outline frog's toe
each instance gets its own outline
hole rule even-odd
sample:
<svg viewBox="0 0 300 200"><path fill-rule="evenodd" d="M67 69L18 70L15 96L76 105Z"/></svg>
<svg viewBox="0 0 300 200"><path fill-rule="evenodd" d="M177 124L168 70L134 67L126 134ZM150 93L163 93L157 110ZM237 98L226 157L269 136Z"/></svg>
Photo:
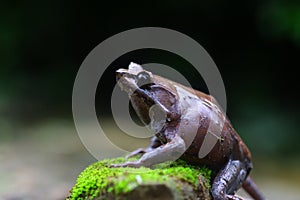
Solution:
<svg viewBox="0 0 300 200"><path fill-rule="evenodd" d="M137 156L137 155L146 153L146 149L142 148L140 148L130 153L126 156L125 155L125 159L128 159L132 157Z"/></svg>
<svg viewBox="0 0 300 200"><path fill-rule="evenodd" d="M126 163L118 164L111 164L110 166L111 168L126 167L131 167L136 168L140 167L140 164L136 162L124 162Z"/></svg>
<svg viewBox="0 0 300 200"><path fill-rule="evenodd" d="M110 168L114 168L123 167L123 164L112 164L111 163Z"/></svg>

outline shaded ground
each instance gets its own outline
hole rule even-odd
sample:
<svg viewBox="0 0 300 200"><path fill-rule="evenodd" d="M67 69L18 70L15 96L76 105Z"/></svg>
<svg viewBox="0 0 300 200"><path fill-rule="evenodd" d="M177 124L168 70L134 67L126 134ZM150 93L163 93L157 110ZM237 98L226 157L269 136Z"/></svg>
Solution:
<svg viewBox="0 0 300 200"><path fill-rule="evenodd" d="M96 161L85 149L80 141L73 124L67 121L57 121L33 126L29 128L21 128L11 127L6 130L1 130L0 151L0 199L9 200L33 200L37 199L52 200L57 200L64 199L75 182L77 175L89 164ZM300 193L299 189L300 185L299 163L296 162L288 165L278 162L268 162L256 161L255 170L253 176L259 186L269 199L275 200L278 199L295 200L299 198ZM112 149L104 149L104 157L106 152L112 152ZM99 140L99 146L104 146Z"/></svg>

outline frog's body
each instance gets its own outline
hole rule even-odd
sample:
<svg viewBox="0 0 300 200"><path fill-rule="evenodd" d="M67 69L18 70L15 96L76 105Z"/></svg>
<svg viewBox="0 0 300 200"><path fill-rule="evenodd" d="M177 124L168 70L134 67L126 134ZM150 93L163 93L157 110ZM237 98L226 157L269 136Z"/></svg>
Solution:
<svg viewBox="0 0 300 200"><path fill-rule="evenodd" d="M205 165L211 168L214 172L212 188L212 195L214 199L240 199L233 194L241 185L257 200L264 199L250 178L247 178L252 167L250 152L237 133L232 127L230 122L222 111L213 97L151 73L145 70L139 65L132 63L128 70L120 68L117 72L118 85L128 93L132 105L140 119L157 135L152 140L151 145L146 149L139 149L131 153L129 157L141 153L144 155L137 161L114 165L114 167L124 167L128 166L132 167L149 166L169 160L174 160L180 158L192 164L199 165Z"/></svg>

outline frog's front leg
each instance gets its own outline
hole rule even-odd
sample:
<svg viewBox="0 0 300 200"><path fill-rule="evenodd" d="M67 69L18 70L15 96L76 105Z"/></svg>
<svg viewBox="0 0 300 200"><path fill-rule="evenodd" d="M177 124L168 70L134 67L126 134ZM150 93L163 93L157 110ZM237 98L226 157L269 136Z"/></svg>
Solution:
<svg viewBox="0 0 300 200"><path fill-rule="evenodd" d="M115 164L110 166L113 167L139 167L143 166L145 167L149 167L155 164L161 163L167 161L173 161L177 159L185 152L186 148L184 140L179 136L177 135L173 138L167 143L156 148L151 151L144 154L139 160L131 162L127 162L120 164Z"/></svg>
<svg viewBox="0 0 300 200"><path fill-rule="evenodd" d="M152 138L149 147L145 148L140 148L128 154L125 158L126 159L131 158L129 157L133 157L139 154L144 154L151 151L156 148L162 145L161 141L160 141L156 136Z"/></svg>
<svg viewBox="0 0 300 200"><path fill-rule="evenodd" d="M215 200L233 200L240 199L239 197L235 196L234 197L234 192L238 189L245 180L247 177L247 170L245 166L241 161L237 160L229 160L229 161L225 167L218 173L213 182L212 187L212 195L214 199Z"/></svg>

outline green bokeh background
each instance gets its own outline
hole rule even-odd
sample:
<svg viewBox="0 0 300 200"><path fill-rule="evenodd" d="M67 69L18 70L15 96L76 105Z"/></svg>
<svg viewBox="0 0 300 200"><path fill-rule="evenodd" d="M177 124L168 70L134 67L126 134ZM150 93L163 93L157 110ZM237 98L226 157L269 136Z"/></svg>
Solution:
<svg viewBox="0 0 300 200"><path fill-rule="evenodd" d="M13 141L20 136L27 137L22 129L43 124L47 121L64 121L72 122L72 89L76 74L83 60L94 47L107 38L122 31L137 27L152 26L170 28L181 32L193 38L205 48L217 65L222 75L226 89L228 115L234 126L248 145L257 159L266 159L277 162L300 162L299 133L299 74L295 71L299 68L300 44L300 3L296 1L271 0L253 1L195 1L187 0L182 2L169 0L153 2L133 1L112 2L93 1L89 2L59 1L32 1L1 3L0 12L0 136L2 141ZM97 107L101 115L110 116L109 111L100 109L108 106L111 89L115 83L113 71L118 67L126 67L131 60L141 63L154 61L170 65L185 73L195 88L206 91L205 85L184 67L184 62L174 55L170 56L165 52L146 50L133 52L119 58L108 68L107 75L101 79L102 89L97 95Z"/></svg>

